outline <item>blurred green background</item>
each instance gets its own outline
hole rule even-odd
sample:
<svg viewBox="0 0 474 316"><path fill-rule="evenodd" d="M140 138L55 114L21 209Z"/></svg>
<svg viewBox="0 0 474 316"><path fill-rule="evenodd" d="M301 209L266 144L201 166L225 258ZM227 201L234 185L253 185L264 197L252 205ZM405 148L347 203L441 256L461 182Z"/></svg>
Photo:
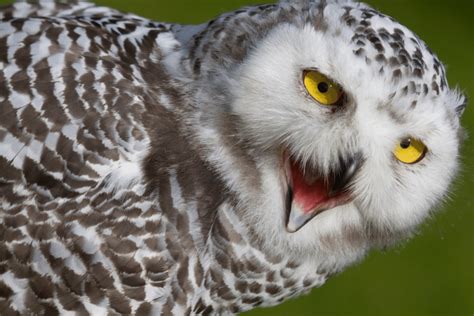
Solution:
<svg viewBox="0 0 474 316"><path fill-rule="evenodd" d="M462 151L463 169L452 189L451 199L445 203L436 216L422 227L418 236L402 246L383 253L374 252L363 262L328 281L323 287L313 290L309 295L292 300L274 308L258 309L246 314L250 316L265 315L451 315L474 315L474 140L471 136L465 143ZM458 86L469 96L474 97L474 0L366 0L370 5L393 17L413 30L433 49L447 66L450 86ZM252 0L177 0L172 1L154 0L95 0L100 4L106 5L161 21L184 23L201 23L221 13L244 6L263 2ZM474 135L474 104L466 110L462 120L468 134ZM0 4L12 2L0 0Z"/></svg>

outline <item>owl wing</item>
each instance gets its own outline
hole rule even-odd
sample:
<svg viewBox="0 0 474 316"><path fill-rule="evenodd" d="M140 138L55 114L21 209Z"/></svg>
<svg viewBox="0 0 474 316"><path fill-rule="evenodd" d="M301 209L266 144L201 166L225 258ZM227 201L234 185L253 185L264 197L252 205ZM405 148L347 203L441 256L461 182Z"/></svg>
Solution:
<svg viewBox="0 0 474 316"><path fill-rule="evenodd" d="M0 30L0 141L0 176L2 195L12 204L23 203L18 192L30 191L46 200L78 196L106 181L110 185L122 185L113 181L128 181L114 177L119 169L124 168L127 178L138 174L139 155L147 148L148 136L143 123L148 82L143 72L153 54L157 63L163 56L162 44L168 50L174 39L169 26L123 15L113 10L93 6L87 3L72 5L59 4L55 7L28 4L22 2L8 8L3 14Z"/></svg>
<svg viewBox="0 0 474 316"><path fill-rule="evenodd" d="M140 277L142 268L164 273L167 269L161 259L154 256L142 243L134 243L133 235L148 234L150 238L159 233L161 211L151 194L147 194L142 178L141 162L149 145L148 112L160 97L167 80L161 61L170 53L179 48L169 25L151 22L144 19L85 4L52 6L52 2L44 0L43 5L20 3L2 10L0 25L0 241L0 287L6 299L0 302L0 314L16 311L28 314L47 314L65 310L82 311L105 300L116 311L127 314L132 313L131 297L137 302L158 299L159 291L144 292L154 282L163 283L163 276L145 280Z"/></svg>

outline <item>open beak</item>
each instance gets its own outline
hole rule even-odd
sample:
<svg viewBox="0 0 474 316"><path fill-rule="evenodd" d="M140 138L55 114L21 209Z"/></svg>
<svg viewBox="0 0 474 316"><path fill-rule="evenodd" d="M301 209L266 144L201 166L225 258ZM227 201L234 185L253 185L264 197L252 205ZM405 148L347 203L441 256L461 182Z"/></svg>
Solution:
<svg viewBox="0 0 474 316"><path fill-rule="evenodd" d="M340 205L346 204L352 201L351 194L349 190L352 181L363 163L362 155L358 154L345 158L340 158L338 170L329 175L324 177L312 176L305 174L302 167L296 162L289 160L289 173L291 174L286 198L287 216L287 223L286 228L288 232L293 233L300 229L315 216L325 211Z"/></svg>

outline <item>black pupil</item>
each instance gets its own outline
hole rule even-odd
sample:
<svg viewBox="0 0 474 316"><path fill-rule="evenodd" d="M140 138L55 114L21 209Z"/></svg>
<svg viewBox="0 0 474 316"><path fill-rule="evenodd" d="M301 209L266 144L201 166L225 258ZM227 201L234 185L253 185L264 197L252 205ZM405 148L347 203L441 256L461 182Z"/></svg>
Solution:
<svg viewBox="0 0 474 316"><path fill-rule="evenodd" d="M318 85L318 90L322 93L326 93L329 89L329 85L325 82L320 82Z"/></svg>
<svg viewBox="0 0 474 316"><path fill-rule="evenodd" d="M411 144L411 139L407 138L407 139L402 140L400 144L401 148L405 149L409 147Z"/></svg>

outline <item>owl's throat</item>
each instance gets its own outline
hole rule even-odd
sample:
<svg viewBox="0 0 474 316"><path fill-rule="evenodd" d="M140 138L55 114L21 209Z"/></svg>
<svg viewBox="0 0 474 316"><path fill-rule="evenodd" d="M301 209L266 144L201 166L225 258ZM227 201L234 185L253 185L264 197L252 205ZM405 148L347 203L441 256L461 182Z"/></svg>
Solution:
<svg viewBox="0 0 474 316"><path fill-rule="evenodd" d="M361 163L361 159L355 158L351 158L346 160L341 159L338 170L328 175L323 175L302 166L296 161L289 159L288 167L289 179L287 198L287 223L286 227L288 232L292 233L297 231L318 214L344 204L351 202L352 198L350 191L350 185Z"/></svg>

